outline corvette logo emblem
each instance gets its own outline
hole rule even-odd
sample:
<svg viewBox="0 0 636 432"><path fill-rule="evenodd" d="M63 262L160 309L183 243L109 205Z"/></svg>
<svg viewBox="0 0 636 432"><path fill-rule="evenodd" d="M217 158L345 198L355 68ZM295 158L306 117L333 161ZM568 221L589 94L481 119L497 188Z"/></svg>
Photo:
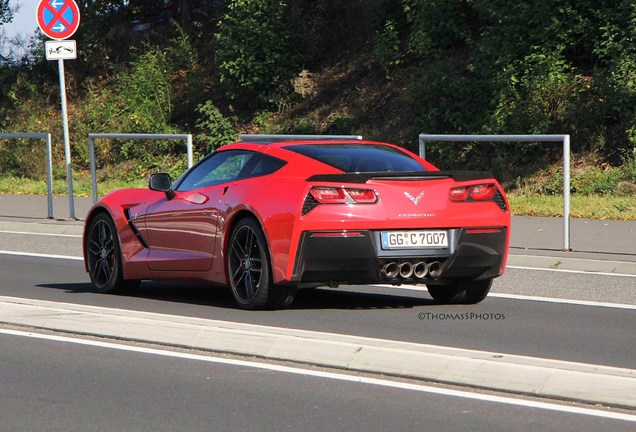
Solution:
<svg viewBox="0 0 636 432"><path fill-rule="evenodd" d="M416 205L417 205L424 195L425 192L423 191L416 197L413 196L409 193L405 191L404 194L404 195Z"/></svg>

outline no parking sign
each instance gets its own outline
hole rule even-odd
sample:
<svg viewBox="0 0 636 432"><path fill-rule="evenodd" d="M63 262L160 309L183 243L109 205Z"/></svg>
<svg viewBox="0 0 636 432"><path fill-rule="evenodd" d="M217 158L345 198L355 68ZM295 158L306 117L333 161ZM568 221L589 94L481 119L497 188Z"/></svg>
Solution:
<svg viewBox="0 0 636 432"><path fill-rule="evenodd" d="M41 0L37 8L37 21L40 28L44 34L50 38L57 40L63 40L73 35L79 27L80 18L80 14L78 6L75 0Z"/></svg>

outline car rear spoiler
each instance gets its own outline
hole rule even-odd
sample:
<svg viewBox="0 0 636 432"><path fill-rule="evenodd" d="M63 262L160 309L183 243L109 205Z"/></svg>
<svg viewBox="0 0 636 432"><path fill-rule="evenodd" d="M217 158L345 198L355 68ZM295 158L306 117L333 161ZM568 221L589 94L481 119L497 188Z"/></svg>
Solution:
<svg viewBox="0 0 636 432"><path fill-rule="evenodd" d="M374 172L354 173L332 174L323 174L311 176L305 180L309 182L331 182L354 183L365 183L372 179L379 180L394 180L401 181L426 180L448 178L452 178L456 181L468 181L488 179L495 179L492 173L484 171L452 170L444 171L426 171L404 172Z"/></svg>

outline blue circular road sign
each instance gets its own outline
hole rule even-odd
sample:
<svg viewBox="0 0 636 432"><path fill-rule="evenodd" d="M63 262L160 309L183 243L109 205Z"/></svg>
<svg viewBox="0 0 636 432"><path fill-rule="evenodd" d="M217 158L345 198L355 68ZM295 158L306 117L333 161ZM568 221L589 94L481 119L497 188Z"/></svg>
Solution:
<svg viewBox="0 0 636 432"><path fill-rule="evenodd" d="M80 14L78 6L75 0L41 0L37 8L37 21L40 28L44 34L50 38L58 40L63 40L73 35L79 27L80 18Z"/></svg>

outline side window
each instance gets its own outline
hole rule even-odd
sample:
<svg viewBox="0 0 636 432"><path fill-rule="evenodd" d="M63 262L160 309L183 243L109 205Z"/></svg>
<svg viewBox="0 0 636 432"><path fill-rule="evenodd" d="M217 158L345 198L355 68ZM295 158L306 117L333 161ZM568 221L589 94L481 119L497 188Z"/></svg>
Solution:
<svg viewBox="0 0 636 432"><path fill-rule="evenodd" d="M176 190L182 191L186 191L232 181L238 179L241 171L255 154L252 152L241 150L229 150L215 153L195 167L187 175L179 185Z"/></svg>
<svg viewBox="0 0 636 432"><path fill-rule="evenodd" d="M245 166L239 175L239 179L251 178L271 174L278 170L286 164L286 162L277 158L262 154L255 154Z"/></svg>

